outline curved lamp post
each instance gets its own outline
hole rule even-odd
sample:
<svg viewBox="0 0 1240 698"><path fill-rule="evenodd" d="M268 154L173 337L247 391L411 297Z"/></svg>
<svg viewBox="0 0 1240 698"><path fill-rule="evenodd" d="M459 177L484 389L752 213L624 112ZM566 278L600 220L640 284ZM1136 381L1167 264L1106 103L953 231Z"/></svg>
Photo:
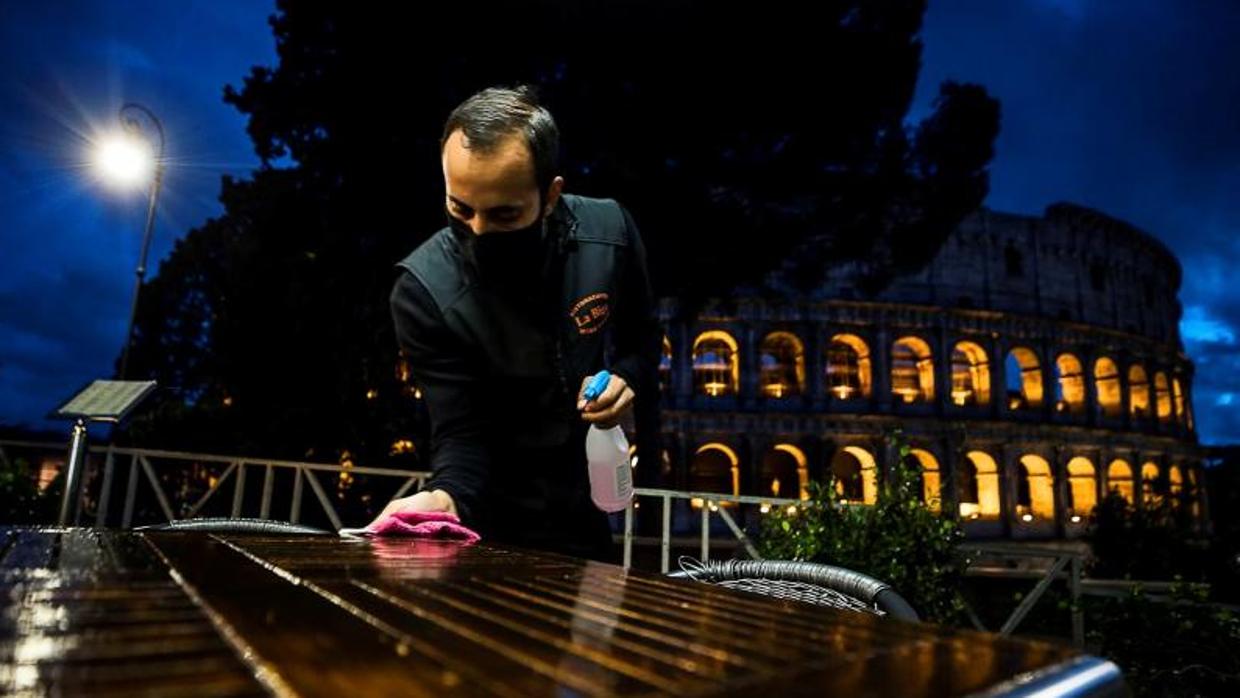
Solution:
<svg viewBox="0 0 1240 698"><path fill-rule="evenodd" d="M118 378L122 380L126 377L140 290L145 277L148 254L153 231L156 209L164 172L165 137L162 124L152 111L142 105L130 102L123 105L119 111L119 118L123 133L100 144L97 160L99 166L106 178L119 184L132 186L150 181L148 205L140 257L137 267L128 325ZM158 137L153 142L147 137L151 131ZM152 154L151 145L157 146Z"/></svg>

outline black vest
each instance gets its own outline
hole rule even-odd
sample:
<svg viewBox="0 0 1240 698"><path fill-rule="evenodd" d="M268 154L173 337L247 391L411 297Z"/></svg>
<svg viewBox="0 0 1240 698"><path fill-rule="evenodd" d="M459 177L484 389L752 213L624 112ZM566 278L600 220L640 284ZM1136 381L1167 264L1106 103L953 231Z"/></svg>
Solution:
<svg viewBox="0 0 1240 698"><path fill-rule="evenodd" d="M459 239L450 227L442 228L399 263L423 282L441 312L449 331L472 352L471 360L489 386L487 404L494 415L495 441L503 446L538 449L563 446L574 433L585 434L575 402L582 378L602 368L613 312L625 300L619 297L630 250L623 211L614 200L563 195L548 220L543 275L531 270L528 287L498 287L479 274L468 240Z"/></svg>

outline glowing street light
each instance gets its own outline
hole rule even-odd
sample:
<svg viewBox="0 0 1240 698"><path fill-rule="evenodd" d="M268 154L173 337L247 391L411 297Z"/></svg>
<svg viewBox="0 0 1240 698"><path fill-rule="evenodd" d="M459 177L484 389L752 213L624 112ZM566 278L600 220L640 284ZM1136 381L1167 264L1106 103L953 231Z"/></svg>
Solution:
<svg viewBox="0 0 1240 698"><path fill-rule="evenodd" d="M113 135L99 144L96 154L95 165L105 181L125 188L133 188L150 180L154 159L147 144L127 133Z"/></svg>
<svg viewBox="0 0 1240 698"><path fill-rule="evenodd" d="M162 125L153 112L140 104L126 102L119 111L121 132L100 142L94 158L97 169L107 182L130 189L150 182L149 197L140 258L135 271L136 276L128 327L118 378L125 379L140 291L145 276L147 260L153 229L157 202L163 179L165 138ZM148 135L151 131L158 137L154 145Z"/></svg>

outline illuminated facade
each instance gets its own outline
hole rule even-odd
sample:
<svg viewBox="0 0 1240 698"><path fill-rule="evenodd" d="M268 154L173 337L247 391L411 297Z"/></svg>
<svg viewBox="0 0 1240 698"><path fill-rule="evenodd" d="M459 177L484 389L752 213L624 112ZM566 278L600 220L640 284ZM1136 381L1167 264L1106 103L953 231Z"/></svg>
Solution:
<svg viewBox="0 0 1240 698"><path fill-rule="evenodd" d="M1059 203L1038 218L982 211L965 220L927 267L915 275L899 278L875 299L860 299L849 283L857 267L833 270L811 297L796 295L773 273L766 282L786 301L761 300L771 294L740 293L732 303L710 305L691 322L675 321L675 300L665 299L660 310L667 333L661 367L664 441L672 486L686 490L789 497L802 496L808 483L834 473L837 491L848 501L872 502L891 456L884 445L884 433L902 427L922 468L925 497L931 506L960 514L970 536L1075 537L1084 531L1091 510L1112 489L1138 506L1167 497L1203 517L1203 451L1196 442L1191 404L1192 371L1178 335L1180 267L1173 255L1157 240L1125 223L1081 207Z"/></svg>

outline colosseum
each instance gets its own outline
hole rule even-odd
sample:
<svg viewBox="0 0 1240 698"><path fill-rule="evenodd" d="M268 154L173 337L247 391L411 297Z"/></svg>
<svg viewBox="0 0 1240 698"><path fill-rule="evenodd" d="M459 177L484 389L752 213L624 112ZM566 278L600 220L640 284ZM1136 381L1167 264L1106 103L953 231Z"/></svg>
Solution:
<svg viewBox="0 0 1240 698"><path fill-rule="evenodd" d="M681 490L805 498L809 482L834 474L837 490L850 502L873 503L884 468L893 461L885 434L900 427L915 449L928 505L958 512L969 537L1072 538L1082 534L1098 499L1113 489L1139 508L1166 496L1204 521L1203 451L1196 441L1191 403L1193 369L1178 338L1180 265L1158 240L1126 223L1073 204L1055 204L1038 218L983 210L965 219L922 272L896 280L876 297L861 300L850 287L848 269L831 272L816 293L772 303L751 294L708 307L690 322L674 321L675 300L664 299L660 312L666 331L662 363L664 467L671 486Z"/></svg>

